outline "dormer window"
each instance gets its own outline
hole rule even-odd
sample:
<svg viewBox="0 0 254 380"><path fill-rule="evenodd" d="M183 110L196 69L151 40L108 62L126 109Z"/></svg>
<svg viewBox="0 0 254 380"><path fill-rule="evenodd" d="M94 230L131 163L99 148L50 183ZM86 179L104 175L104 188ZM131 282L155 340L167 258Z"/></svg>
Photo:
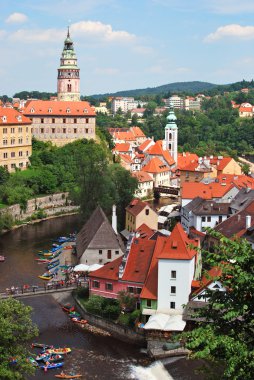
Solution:
<svg viewBox="0 0 254 380"><path fill-rule="evenodd" d="M52 113L52 108L49 108L48 111L50 113Z"/></svg>
<svg viewBox="0 0 254 380"><path fill-rule="evenodd" d="M36 112L35 111L34 108L31 108L30 111L32 113Z"/></svg>
<svg viewBox="0 0 254 380"><path fill-rule="evenodd" d="M84 113L88 113L88 111L85 107L84 112Z"/></svg>
<svg viewBox="0 0 254 380"><path fill-rule="evenodd" d="M6 123L7 122L7 118L8 117L4 116L2 117L2 121Z"/></svg>
<svg viewBox="0 0 254 380"><path fill-rule="evenodd" d="M66 110L67 113L70 113L71 111L68 107Z"/></svg>
<svg viewBox="0 0 254 380"><path fill-rule="evenodd" d="M21 122L22 121L22 117L19 115L16 117L18 122Z"/></svg>

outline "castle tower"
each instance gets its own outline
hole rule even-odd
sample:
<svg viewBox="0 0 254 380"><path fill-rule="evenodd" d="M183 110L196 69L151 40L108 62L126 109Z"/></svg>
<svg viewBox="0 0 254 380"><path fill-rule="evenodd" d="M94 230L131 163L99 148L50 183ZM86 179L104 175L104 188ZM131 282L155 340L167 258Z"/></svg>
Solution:
<svg viewBox="0 0 254 380"><path fill-rule="evenodd" d="M60 61L60 66L58 70L57 88L58 98L59 101L80 101L80 86L79 69L77 65L77 59L75 51L74 52L73 42L70 37L69 28L68 26L67 36L64 42L64 46L62 54Z"/></svg>
<svg viewBox="0 0 254 380"><path fill-rule="evenodd" d="M177 118L176 118L172 104L171 103L169 113L167 117L167 124L165 128L165 138L163 142L163 148L169 150L169 152L174 160L177 167L178 149L178 130L176 122Z"/></svg>

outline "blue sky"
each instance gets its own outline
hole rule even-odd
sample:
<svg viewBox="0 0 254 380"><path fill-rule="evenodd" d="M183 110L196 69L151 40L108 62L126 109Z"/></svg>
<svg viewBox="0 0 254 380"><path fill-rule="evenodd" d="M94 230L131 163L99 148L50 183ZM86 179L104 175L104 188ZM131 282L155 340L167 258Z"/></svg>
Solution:
<svg viewBox="0 0 254 380"><path fill-rule="evenodd" d="M7 94L11 96L16 92L24 90L56 91L57 70L68 24L74 42L81 74L81 94L87 95L139 88L152 87L173 82L198 80L221 84L243 80L251 80L254 76L254 0L88 0L0 0L0 43L1 48L0 71L0 94Z"/></svg>

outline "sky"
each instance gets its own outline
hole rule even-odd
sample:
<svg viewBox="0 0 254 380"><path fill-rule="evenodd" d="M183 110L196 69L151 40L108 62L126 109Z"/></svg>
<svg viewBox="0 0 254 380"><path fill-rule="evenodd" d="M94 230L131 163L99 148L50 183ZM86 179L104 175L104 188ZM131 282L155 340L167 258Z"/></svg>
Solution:
<svg viewBox="0 0 254 380"><path fill-rule="evenodd" d="M88 95L157 86L175 82L181 82L198 80L218 84L225 84L254 78L254 0L65 0L0 0L0 95L6 94L12 96L17 92L25 90L29 91L34 90L50 92L56 92L57 84L57 72L68 25L78 59L81 81L80 86L82 95Z"/></svg>

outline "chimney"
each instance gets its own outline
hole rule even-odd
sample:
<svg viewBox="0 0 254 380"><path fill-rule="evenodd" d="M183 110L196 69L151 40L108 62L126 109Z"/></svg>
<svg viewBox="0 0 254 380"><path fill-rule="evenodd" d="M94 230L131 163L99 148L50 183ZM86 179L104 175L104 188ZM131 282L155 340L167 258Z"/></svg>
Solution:
<svg viewBox="0 0 254 380"><path fill-rule="evenodd" d="M251 217L252 216L248 215L246 217L246 229L249 229L251 226Z"/></svg>
<svg viewBox="0 0 254 380"><path fill-rule="evenodd" d="M112 208L112 227L115 233L117 234L117 222L116 209L116 205L113 205Z"/></svg>

